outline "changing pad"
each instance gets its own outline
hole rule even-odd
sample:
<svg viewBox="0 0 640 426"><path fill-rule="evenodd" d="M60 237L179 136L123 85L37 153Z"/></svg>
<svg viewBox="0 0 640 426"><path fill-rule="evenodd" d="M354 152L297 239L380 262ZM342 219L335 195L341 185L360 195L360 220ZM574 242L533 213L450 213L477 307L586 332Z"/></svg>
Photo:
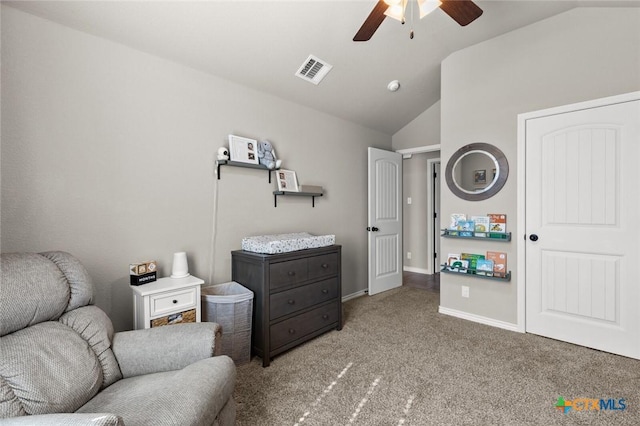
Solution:
<svg viewBox="0 0 640 426"><path fill-rule="evenodd" d="M242 239L242 250L258 253L270 254L283 253L305 249L314 248L334 245L335 241L335 235L326 235L316 236L305 232L299 233L280 234L248 237Z"/></svg>

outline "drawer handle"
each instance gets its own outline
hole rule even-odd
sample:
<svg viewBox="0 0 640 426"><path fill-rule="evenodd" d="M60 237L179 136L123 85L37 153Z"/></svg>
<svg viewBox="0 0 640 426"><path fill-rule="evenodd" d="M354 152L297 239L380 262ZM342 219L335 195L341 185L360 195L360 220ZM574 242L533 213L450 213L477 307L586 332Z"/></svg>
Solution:
<svg viewBox="0 0 640 426"><path fill-rule="evenodd" d="M290 276L294 276L296 275L295 271L289 271L288 274Z"/></svg>
<svg viewBox="0 0 640 426"><path fill-rule="evenodd" d="M174 303L172 304L177 304L178 302L179 301L174 299L172 302Z"/></svg>
<svg viewBox="0 0 640 426"><path fill-rule="evenodd" d="M295 334L295 329L290 329L288 330L289 334Z"/></svg>
<svg viewBox="0 0 640 426"><path fill-rule="evenodd" d="M328 267L330 266L326 263L324 263L320 266L324 269L330 268Z"/></svg>
<svg viewBox="0 0 640 426"><path fill-rule="evenodd" d="M293 305L295 304L295 300L291 299L289 299L288 302L288 304Z"/></svg>
<svg viewBox="0 0 640 426"><path fill-rule="evenodd" d="M321 317L325 320L329 319L329 315L327 314L325 314Z"/></svg>
<svg viewBox="0 0 640 426"><path fill-rule="evenodd" d="M323 294L328 294L329 292L329 290L327 289L323 289L321 290Z"/></svg>

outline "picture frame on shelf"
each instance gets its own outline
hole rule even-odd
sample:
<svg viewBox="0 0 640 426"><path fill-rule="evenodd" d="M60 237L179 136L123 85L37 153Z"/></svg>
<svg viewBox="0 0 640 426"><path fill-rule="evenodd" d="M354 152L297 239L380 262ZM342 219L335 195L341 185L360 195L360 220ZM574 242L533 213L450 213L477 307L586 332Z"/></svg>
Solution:
<svg viewBox="0 0 640 426"><path fill-rule="evenodd" d="M229 151L230 161L252 164L259 164L257 149L257 140L233 135L229 135Z"/></svg>
<svg viewBox="0 0 640 426"><path fill-rule="evenodd" d="M279 191L292 192L299 192L299 187L297 179L296 172L291 170L280 169L276 173L278 188Z"/></svg>

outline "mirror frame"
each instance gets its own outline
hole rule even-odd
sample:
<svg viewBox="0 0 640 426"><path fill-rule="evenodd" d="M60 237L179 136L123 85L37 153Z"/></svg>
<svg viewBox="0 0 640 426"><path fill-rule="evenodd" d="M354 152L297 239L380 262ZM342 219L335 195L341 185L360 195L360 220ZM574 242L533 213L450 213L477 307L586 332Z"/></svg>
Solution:
<svg viewBox="0 0 640 426"><path fill-rule="evenodd" d="M459 149L452 155L447 164L445 172L446 183L450 190L458 197L468 201L476 201L488 199L500 191L506 182L509 172L509 166L506 158L504 154L499 148L487 143L471 143ZM497 175L495 181L486 189L482 191L471 193L463 191L456 183L453 177L453 169L456 164L464 155L471 151L482 151L494 157L498 165Z"/></svg>

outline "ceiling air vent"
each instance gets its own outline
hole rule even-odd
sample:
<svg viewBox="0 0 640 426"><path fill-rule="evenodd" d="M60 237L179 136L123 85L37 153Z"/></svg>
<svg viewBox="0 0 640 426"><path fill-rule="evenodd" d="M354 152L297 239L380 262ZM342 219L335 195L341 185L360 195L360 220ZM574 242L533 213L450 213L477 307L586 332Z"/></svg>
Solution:
<svg viewBox="0 0 640 426"><path fill-rule="evenodd" d="M297 76L316 85L318 85L327 74L332 68L332 66L312 55L310 55L301 66L296 73Z"/></svg>

